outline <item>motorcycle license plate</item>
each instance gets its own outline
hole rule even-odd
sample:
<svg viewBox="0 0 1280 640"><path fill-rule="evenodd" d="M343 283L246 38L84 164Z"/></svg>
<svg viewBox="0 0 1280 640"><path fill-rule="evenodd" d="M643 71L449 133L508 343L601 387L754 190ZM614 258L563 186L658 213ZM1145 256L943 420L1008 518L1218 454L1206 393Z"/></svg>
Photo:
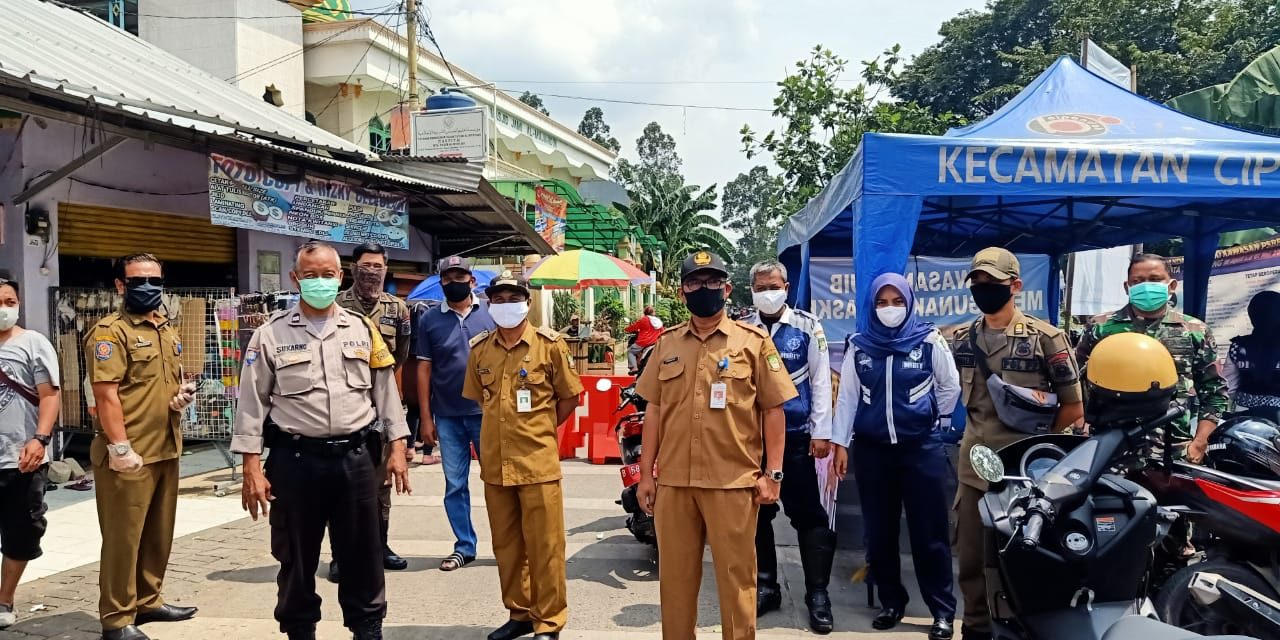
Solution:
<svg viewBox="0 0 1280 640"><path fill-rule="evenodd" d="M639 482L641 478L640 467L638 464L624 465L620 470L621 478L625 488L629 487Z"/></svg>

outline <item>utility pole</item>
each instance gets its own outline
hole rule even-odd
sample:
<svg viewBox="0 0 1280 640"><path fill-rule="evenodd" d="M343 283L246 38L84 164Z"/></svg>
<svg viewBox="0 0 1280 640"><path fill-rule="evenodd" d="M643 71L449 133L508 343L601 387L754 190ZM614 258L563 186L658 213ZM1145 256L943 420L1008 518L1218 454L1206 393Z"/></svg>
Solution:
<svg viewBox="0 0 1280 640"><path fill-rule="evenodd" d="M417 75L418 71L418 34L417 11L417 0L405 0L406 14L406 36L408 43L407 63L408 67L407 73L408 85L408 105L410 113L415 112L420 109L421 104L419 99Z"/></svg>

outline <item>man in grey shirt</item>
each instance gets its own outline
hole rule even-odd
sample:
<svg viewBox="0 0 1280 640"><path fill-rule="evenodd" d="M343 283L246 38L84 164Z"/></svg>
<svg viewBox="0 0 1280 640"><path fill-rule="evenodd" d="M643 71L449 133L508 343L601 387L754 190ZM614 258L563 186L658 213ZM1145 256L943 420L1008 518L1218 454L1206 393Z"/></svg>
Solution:
<svg viewBox="0 0 1280 640"><path fill-rule="evenodd" d="M19 313L18 283L0 279L0 552L4 556L0 566L0 630L16 623L16 615L13 610L16 588L28 562L42 556L40 543L46 528L44 494L47 476L48 446L60 409L58 360L50 341L38 332L28 331L17 325Z"/></svg>

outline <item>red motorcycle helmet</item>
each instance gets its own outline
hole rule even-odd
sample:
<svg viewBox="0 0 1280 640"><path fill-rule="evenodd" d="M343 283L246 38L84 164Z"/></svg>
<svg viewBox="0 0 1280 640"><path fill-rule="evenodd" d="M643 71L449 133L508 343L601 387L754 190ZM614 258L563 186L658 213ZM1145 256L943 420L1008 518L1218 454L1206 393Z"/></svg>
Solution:
<svg viewBox="0 0 1280 640"><path fill-rule="evenodd" d="M1235 475L1264 480L1280 480L1280 428L1273 421L1251 416L1243 416L1228 420L1219 425L1209 436L1205 463L1214 469Z"/></svg>

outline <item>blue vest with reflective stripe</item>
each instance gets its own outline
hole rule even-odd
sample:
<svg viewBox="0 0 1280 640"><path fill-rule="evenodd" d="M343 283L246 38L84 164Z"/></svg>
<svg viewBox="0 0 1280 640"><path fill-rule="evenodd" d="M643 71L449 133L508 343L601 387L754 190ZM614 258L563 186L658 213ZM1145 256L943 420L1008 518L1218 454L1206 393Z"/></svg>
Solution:
<svg viewBox="0 0 1280 640"><path fill-rule="evenodd" d="M932 363L934 345L927 340L908 354L894 354L880 360L858 350L850 340L845 357L853 357L860 386L857 412L854 421L854 439L896 443L906 441L918 441L930 435L934 430L938 420Z"/></svg>
<svg viewBox="0 0 1280 640"><path fill-rule="evenodd" d="M827 372L810 372L808 358L813 332L819 325L814 317L804 312L791 309L791 324L777 323L772 339L792 380L798 391L798 395L783 405L787 431L808 431L812 404L812 393L809 375L831 374Z"/></svg>

